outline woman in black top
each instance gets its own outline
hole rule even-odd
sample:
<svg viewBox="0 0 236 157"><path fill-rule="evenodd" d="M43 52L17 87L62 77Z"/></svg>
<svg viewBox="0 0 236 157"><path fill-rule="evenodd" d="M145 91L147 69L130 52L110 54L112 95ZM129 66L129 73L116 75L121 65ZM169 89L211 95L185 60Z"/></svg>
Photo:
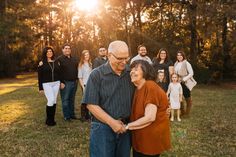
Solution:
<svg viewBox="0 0 236 157"><path fill-rule="evenodd" d="M38 77L39 91L40 93L44 93L47 99L46 114L47 115L46 119L46 123L48 126L52 126L56 125L55 118L56 105L57 97L60 85L59 76L60 64L59 62L54 60L54 50L50 47L45 47L43 51L42 61L40 61L38 68Z"/></svg>
<svg viewBox="0 0 236 157"><path fill-rule="evenodd" d="M165 73L167 83L168 85L170 81L169 77L174 71L173 62L169 59L169 55L167 50L163 48L161 49L160 49L157 55L157 57L153 58L152 63L153 61L153 66L157 74L158 74L159 71L161 71Z"/></svg>

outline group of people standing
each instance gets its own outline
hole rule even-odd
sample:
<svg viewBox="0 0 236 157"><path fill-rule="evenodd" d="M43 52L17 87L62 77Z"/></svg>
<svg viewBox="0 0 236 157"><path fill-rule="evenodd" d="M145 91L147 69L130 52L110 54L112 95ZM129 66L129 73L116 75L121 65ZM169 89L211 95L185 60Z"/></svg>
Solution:
<svg viewBox="0 0 236 157"><path fill-rule="evenodd" d="M146 61L150 64L151 64L154 69L156 74L157 74L157 77L156 81L161 88L165 91L168 97L170 102L171 112L171 116L170 120L174 122L174 110L177 110L177 120L181 122L180 114L183 118L184 116L188 117L192 106L191 91L192 88L188 88L186 84L187 81L193 77L193 70L191 65L187 60L184 52L182 51L178 51L176 57L176 62L173 64L166 49L162 48L159 51L152 61L151 60L147 55L147 50L145 46L144 45L140 45L139 47L138 45L138 55L133 58L132 57L131 63L136 60L141 60L139 59ZM186 102L186 108L183 102L183 96Z"/></svg>
<svg viewBox="0 0 236 157"><path fill-rule="evenodd" d="M184 53L180 50L177 54L177 60L174 65L170 60L167 50L161 49L153 60L148 57L146 48L143 44L138 47L138 55L132 58L129 65L130 56L127 44L122 41L118 40L110 43L107 51L103 46L99 50L99 56L92 63L89 51L83 50L79 64L71 55L70 45L63 46L63 55L55 59L53 49L51 48L45 48L42 62L39 66L39 90L43 90L48 101L46 113L47 111L46 125L55 125L54 117L55 113L56 100L59 89L61 93L62 107L65 120L75 119L74 108L74 102L78 79L83 92L83 96L81 104L81 118L87 119L91 119L90 140L90 157L129 157L132 143L133 153L134 157L158 156L164 151L170 149L171 145L170 139L169 116L169 105L168 96L170 97L171 111L171 116L174 116L173 111L179 107L182 99L181 92L183 88L183 94L188 103L186 112L189 113L191 105L191 93L183 82L194 75L190 64L186 60ZM177 93L179 105L175 105ZM180 89L176 90L175 83ZM183 83L179 84L182 80Z"/></svg>
<svg viewBox="0 0 236 157"><path fill-rule="evenodd" d="M90 73L95 66L100 66L98 65L106 62L106 50L100 53L100 49L104 49L103 47L99 49L99 55L94 62L93 67L92 67L90 54L88 50L84 50L81 55L81 60L80 58L79 64L77 59L71 55L71 47L69 44L65 44L62 48L63 54L56 58L54 51L52 47L45 47L43 51L42 59L39 63L38 68L38 76L39 92L44 94L47 98L46 113L46 123L48 126L52 126L56 125L55 116L57 97L60 89L61 100L62 104L63 116L65 121L70 121L73 119L78 119L75 115L75 97L77 89L78 81L79 79L79 84L83 92ZM90 119L88 111L84 104L81 104L81 121L84 121Z"/></svg>

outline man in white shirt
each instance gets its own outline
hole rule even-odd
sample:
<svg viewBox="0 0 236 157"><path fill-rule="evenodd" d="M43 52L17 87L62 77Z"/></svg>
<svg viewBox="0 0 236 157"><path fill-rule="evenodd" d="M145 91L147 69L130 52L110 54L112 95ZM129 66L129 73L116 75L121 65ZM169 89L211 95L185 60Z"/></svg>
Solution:
<svg viewBox="0 0 236 157"><path fill-rule="evenodd" d="M137 60L144 60L148 62L149 64L153 64L152 63L151 59L147 56L147 50L145 46L143 45L139 45L138 48L138 55L136 55L136 56L132 58L130 64L134 61Z"/></svg>

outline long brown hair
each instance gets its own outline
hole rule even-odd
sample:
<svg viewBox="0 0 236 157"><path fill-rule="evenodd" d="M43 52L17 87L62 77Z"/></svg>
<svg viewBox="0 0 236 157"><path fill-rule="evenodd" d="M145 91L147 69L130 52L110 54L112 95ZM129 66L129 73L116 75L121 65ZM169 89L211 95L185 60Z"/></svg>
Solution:
<svg viewBox="0 0 236 157"><path fill-rule="evenodd" d="M88 53L89 55L89 61L88 62L90 67L92 67L91 57L90 54L89 50L83 50L81 54L80 62L79 63L79 67L80 67L84 64L85 54Z"/></svg>
<svg viewBox="0 0 236 157"><path fill-rule="evenodd" d="M168 49L162 48L161 48L158 53L156 58L159 63L161 60L160 55L162 51L165 51L166 55L166 57L164 61L165 63L169 61L169 54L167 50Z"/></svg>
<svg viewBox="0 0 236 157"><path fill-rule="evenodd" d="M177 50L177 56L179 52L182 56L184 61L185 59L186 61L186 56L184 52L184 51L179 50L178 52ZM177 61L179 62L178 58Z"/></svg>

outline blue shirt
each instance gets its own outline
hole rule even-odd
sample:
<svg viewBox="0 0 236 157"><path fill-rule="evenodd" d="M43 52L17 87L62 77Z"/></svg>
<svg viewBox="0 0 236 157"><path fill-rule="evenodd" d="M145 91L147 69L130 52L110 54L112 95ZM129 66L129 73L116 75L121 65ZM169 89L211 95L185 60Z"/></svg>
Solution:
<svg viewBox="0 0 236 157"><path fill-rule="evenodd" d="M132 101L134 90L134 86L131 82L130 75L130 69L127 64L125 69L121 74L120 76L116 74L115 73L112 69L109 63L106 63L97 68L92 71L89 77L86 87L85 92L83 96L82 103L89 104L97 105L101 107L105 112L115 119L124 118L130 117Z"/></svg>

